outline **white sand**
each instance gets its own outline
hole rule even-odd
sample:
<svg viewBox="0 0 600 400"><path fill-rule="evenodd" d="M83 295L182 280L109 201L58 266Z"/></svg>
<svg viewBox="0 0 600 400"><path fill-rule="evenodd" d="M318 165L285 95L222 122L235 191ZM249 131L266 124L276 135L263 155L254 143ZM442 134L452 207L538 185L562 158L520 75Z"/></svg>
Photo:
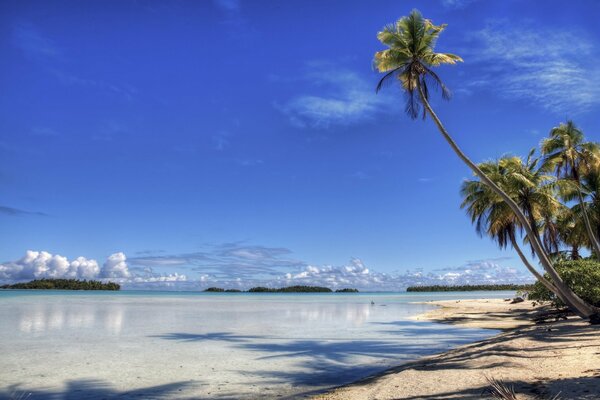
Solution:
<svg viewBox="0 0 600 400"><path fill-rule="evenodd" d="M435 302L440 308L417 318L421 320L432 320L475 327L506 329L505 333L478 343L463 346L445 353L408 363L375 376L315 397L320 400L453 399L491 399L485 391L489 386L486 377L501 379L514 387L519 399L552 399L559 394L558 399L600 400L600 327L590 325L575 317L568 320L541 325L532 324L531 317L536 311L529 302L512 305L503 300L472 300Z"/></svg>

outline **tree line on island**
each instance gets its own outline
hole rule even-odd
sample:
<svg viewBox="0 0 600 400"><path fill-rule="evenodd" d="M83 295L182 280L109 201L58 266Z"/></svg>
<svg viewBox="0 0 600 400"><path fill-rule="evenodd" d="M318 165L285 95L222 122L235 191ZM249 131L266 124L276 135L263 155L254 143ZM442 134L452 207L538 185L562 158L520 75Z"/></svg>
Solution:
<svg viewBox="0 0 600 400"><path fill-rule="evenodd" d="M358 289L350 288L346 288L334 290L326 287L314 286L309 286L295 285L297 286L292 286L280 288L254 287L246 291L249 293L329 293L333 292L338 293L355 293L359 292ZM243 292L242 290L234 289L225 289L217 287L209 287L203 291L206 292Z"/></svg>
<svg viewBox="0 0 600 400"><path fill-rule="evenodd" d="M0 286L0 289L22 289L63 290L105 290L116 291L120 290L120 285L113 282L104 282L93 280L61 279L41 279L23 283L7 284Z"/></svg>
<svg viewBox="0 0 600 400"><path fill-rule="evenodd" d="M413 119L430 117L454 153L474 173L474 178L464 182L461 188L462 205L475 225L477 233L490 237L502 248L512 247L526 267L537 280L534 295L568 307L580 317L600 325L600 241L600 144L585 140L583 133L571 120L561 123L550 130L549 137L541 142L539 158L532 149L526 158L512 155L477 164L464 153L447 130L429 102L431 89L439 89L444 100L450 99L450 92L433 69L442 65L463 62L462 58L454 54L435 52L436 42L447 25L435 25L414 9L410 14L383 28L376 36L387 48L374 54L374 67L383 74L376 88L378 92L387 83L396 82L405 95L405 111ZM544 271L539 271L525 256L522 246L528 246ZM586 260L581 260L580 249L587 249L592 255Z"/></svg>
<svg viewBox="0 0 600 400"><path fill-rule="evenodd" d="M419 286L410 286L405 290L408 292L445 292L468 291L513 291L530 292L534 290L534 285L530 284L521 284L523 285L515 284L483 284L479 285L441 285Z"/></svg>

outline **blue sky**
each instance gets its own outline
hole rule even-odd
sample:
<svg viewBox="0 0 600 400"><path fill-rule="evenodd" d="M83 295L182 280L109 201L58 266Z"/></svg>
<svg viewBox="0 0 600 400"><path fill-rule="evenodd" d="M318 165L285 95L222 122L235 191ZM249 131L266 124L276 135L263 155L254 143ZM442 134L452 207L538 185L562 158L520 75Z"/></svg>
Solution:
<svg viewBox="0 0 600 400"><path fill-rule="evenodd" d="M385 25L417 8L435 23L448 23L436 49L460 54L466 62L438 71L454 94L451 102L434 101L435 109L466 152L477 162L509 153L524 154L539 142L552 127L572 117L592 141L598 139L600 102L600 31L597 26L600 4L596 1L545 1L543 10L536 2L468 0L390 1L282 1L206 0L202 1L88 1L84 2L2 1L0 9L0 274L7 281L40 276L90 276L122 278L125 283L174 282L176 287L195 288L217 283L227 285L284 284L292 281L393 289L415 279L459 276L467 280L528 279L513 252L498 250L489 240L479 238L459 205L458 185L471 174L446 146L431 121L411 121L403 112L402 96L394 86L377 95L373 92L378 76L370 66L374 52L382 49L375 35Z"/></svg>

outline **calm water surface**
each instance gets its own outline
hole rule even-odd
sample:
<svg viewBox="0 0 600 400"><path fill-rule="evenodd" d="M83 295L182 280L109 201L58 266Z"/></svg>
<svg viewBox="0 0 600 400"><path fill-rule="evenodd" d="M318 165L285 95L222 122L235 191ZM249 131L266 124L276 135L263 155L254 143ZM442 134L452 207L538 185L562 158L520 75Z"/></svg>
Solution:
<svg viewBox="0 0 600 400"><path fill-rule="evenodd" d="M229 399L302 397L326 388L350 382L409 360L493 335L495 331L463 328L411 320L411 316L427 311L431 306L412 303L427 300L509 297L513 292L401 293L321 294L261 294L122 291L118 292L28 291L0 291L0 398L55 399L106 398L225 398Z"/></svg>

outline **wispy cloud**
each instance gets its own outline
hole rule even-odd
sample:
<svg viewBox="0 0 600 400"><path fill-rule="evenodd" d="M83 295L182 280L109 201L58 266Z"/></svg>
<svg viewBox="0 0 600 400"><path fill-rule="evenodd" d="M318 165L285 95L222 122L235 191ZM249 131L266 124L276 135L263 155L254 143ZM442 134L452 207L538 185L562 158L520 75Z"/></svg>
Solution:
<svg viewBox="0 0 600 400"><path fill-rule="evenodd" d="M128 258L121 252L113 254L100 266L96 260L80 257L70 260L63 256L42 251L27 251L23 258L0 264L0 282L10 282L44 278L67 278L112 280L130 288L154 288L188 290L199 290L212 286L245 289L255 286L280 287L294 285L314 285L335 288L353 287L361 290L400 291L411 285L505 283L523 283L532 281L532 276L524 270L499 264L505 259L474 260L457 267L448 267L426 272L420 269L410 270L400 273L384 273L371 269L358 257L343 265L315 265L291 258L291 250L284 248L257 246L240 243L232 243L214 247L203 252L174 255L152 255ZM154 269L170 269L169 273L157 273Z"/></svg>
<svg viewBox="0 0 600 400"><path fill-rule="evenodd" d="M219 246L200 252L177 255L168 255L130 258L130 263L137 266L164 267L178 268L186 266L200 274L196 281L199 287L215 286L245 289L255 286L279 287L293 285L316 285L334 288L353 287L363 290L401 290L412 285L496 283L510 283L531 282L532 278L524 269L505 266L499 263L509 258L503 258L468 261L461 266L440 268L426 273L421 270L410 270L400 273L383 273L369 268L360 258L353 258L345 265L313 265L291 257L292 253L289 249L247 245L240 242ZM195 280L188 280L186 285Z"/></svg>
<svg viewBox="0 0 600 400"><path fill-rule="evenodd" d="M292 124L299 127L326 128L336 125L350 125L370 119L379 113L389 109L386 105L385 94L375 95L374 84L353 71L325 63L311 63L300 81L313 92L298 95L277 106L289 119Z"/></svg>
<svg viewBox="0 0 600 400"><path fill-rule="evenodd" d="M12 216L23 216L27 215L40 216L48 216L48 215L42 212L36 212L28 211L16 208L5 206L0 205L0 214L2 214Z"/></svg>
<svg viewBox="0 0 600 400"><path fill-rule="evenodd" d="M447 8L456 9L463 8L478 0L441 0L441 4L445 7Z"/></svg>
<svg viewBox="0 0 600 400"><path fill-rule="evenodd" d="M118 84L95 79L84 78L58 69L50 69L49 72L55 76L63 85L70 86L78 86L84 88L96 89L119 96L129 101L133 100L138 91L136 87L128 84Z"/></svg>
<svg viewBox="0 0 600 400"><path fill-rule="evenodd" d="M530 103L554 112L565 112L572 114L587 111L600 103L600 68L597 67L600 56L594 46L592 41L574 31L562 29L541 29L530 23L517 23L502 20L490 22L485 28L470 35L470 46L463 54L466 60L478 63L487 74L469 84L471 89L481 87L493 90L503 97L529 101Z"/></svg>
<svg viewBox="0 0 600 400"><path fill-rule="evenodd" d="M213 135L212 138L214 148L219 151L223 151L230 143L229 136L230 136L229 132L225 131L221 131Z"/></svg>
<svg viewBox="0 0 600 400"><path fill-rule="evenodd" d="M281 275L285 270L301 268L307 264L291 257L291 250L284 248L259 246L240 243L229 243L208 248L203 251L182 254L135 257L130 259L131 265L157 267L186 267L204 276L204 280L221 281L244 280L249 282Z"/></svg>
<svg viewBox="0 0 600 400"><path fill-rule="evenodd" d="M46 72L53 76L62 84L68 86L76 86L99 90L119 96L128 100L132 100L137 93L137 88L128 84L119 84L98 79L87 78L70 72L66 67L69 63L69 59L65 51L58 46L55 41L42 32L39 28L32 24L27 22L21 22L14 25L12 31L12 41L13 45L23 51L24 54L41 65Z"/></svg>
<svg viewBox="0 0 600 400"><path fill-rule="evenodd" d="M213 3L220 9L226 12L239 12L241 5L241 1L239 0L213 0Z"/></svg>
<svg viewBox="0 0 600 400"><path fill-rule="evenodd" d="M62 53L58 46L49 38L45 36L33 25L29 23L22 22L15 25L12 32L12 40L14 45L19 48L28 56L34 58L42 57L45 58L59 58Z"/></svg>

